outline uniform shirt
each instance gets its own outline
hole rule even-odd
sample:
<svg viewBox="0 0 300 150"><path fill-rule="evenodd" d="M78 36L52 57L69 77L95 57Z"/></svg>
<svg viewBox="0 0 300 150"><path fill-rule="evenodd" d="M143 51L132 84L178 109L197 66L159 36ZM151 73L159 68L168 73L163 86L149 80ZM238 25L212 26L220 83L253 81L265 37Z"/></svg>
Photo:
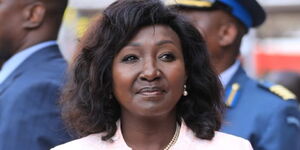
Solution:
<svg viewBox="0 0 300 150"><path fill-rule="evenodd" d="M220 74L219 78L224 88L226 87L235 73L238 69L240 64L239 60L238 62L237 60L235 63L223 72Z"/></svg>
<svg viewBox="0 0 300 150"><path fill-rule="evenodd" d="M184 123L181 124L179 136L176 142L170 149L171 150L229 150L252 150L251 144L247 140L231 135L219 132L215 132L215 137L211 141L207 140L200 139L194 136L193 131L188 128ZM122 133L120 129L120 125L118 124L118 128L114 137L112 137L113 142L105 141L101 140L102 133L94 134L90 135L86 137L72 141L62 145L56 147L50 150L133 150L129 147L128 147L123 138Z"/></svg>
<svg viewBox="0 0 300 150"><path fill-rule="evenodd" d="M23 62L34 53L40 50L42 50L46 47L58 44L55 42L57 41L46 41L48 42L44 42L31 47L23 50L13 56L7 61L3 64L2 68L0 71L0 85L4 82L7 77Z"/></svg>

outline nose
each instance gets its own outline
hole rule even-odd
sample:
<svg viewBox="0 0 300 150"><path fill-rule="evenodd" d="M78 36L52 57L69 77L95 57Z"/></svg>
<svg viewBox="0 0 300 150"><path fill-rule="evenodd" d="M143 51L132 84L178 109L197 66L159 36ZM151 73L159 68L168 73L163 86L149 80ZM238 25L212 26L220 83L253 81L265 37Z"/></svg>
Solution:
<svg viewBox="0 0 300 150"><path fill-rule="evenodd" d="M140 74L140 79L143 81L147 81L151 82L152 81L159 80L161 77L161 73L160 69L159 69L154 61L148 61L144 63L142 72Z"/></svg>

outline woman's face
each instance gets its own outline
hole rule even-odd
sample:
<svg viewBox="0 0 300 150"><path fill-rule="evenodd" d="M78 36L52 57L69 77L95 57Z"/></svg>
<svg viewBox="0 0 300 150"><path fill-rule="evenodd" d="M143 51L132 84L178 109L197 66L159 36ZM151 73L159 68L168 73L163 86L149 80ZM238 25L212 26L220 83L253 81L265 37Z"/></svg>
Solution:
<svg viewBox="0 0 300 150"><path fill-rule="evenodd" d="M112 71L113 79L113 91L114 95L120 104L122 109L122 115L129 114L139 116L147 116L149 117L167 115L174 109L182 94L186 78L186 74L184 60L180 40L176 33L169 26L159 25L149 26L142 28L126 46L122 48L120 52L116 56L113 61Z"/></svg>

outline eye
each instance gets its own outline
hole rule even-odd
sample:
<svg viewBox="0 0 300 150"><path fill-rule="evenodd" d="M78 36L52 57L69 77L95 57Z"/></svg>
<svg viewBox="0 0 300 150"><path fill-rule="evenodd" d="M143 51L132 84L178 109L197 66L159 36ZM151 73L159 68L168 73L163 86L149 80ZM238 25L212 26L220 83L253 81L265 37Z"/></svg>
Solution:
<svg viewBox="0 0 300 150"><path fill-rule="evenodd" d="M131 54L129 55L127 55L122 58L122 62L127 63L133 63L137 61L138 61L139 58L135 55Z"/></svg>
<svg viewBox="0 0 300 150"><path fill-rule="evenodd" d="M175 60L176 58L174 54L170 53L165 53L161 55L160 54L159 59L161 59L163 61L167 62L171 62Z"/></svg>

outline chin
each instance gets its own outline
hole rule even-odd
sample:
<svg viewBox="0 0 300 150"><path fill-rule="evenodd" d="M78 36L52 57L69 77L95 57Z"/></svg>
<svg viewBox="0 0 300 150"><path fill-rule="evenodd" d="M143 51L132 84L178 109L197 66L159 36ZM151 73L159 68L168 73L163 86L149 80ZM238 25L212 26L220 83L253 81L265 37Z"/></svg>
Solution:
<svg viewBox="0 0 300 150"><path fill-rule="evenodd" d="M170 115L173 111L172 110L168 110L164 107L165 108L159 107L153 107L149 108L145 108L141 109L138 113L138 116L147 118L151 119L155 119L163 117Z"/></svg>

